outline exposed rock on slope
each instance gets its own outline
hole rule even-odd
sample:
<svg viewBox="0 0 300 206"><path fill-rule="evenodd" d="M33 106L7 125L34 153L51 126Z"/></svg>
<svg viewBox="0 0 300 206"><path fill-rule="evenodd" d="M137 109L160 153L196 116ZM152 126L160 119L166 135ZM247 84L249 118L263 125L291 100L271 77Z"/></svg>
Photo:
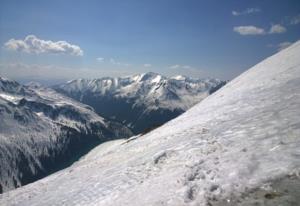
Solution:
<svg viewBox="0 0 300 206"><path fill-rule="evenodd" d="M159 128L139 137L134 137L128 140L119 140L105 143L94 149L77 163L66 169L34 183L4 194L0 195L0 204L29 206L42 205L139 205L204 205L208 206L239 205L298 205L299 201L300 181L299 177L300 167L300 109L300 41L288 48L258 64L229 83L224 87L195 106L182 115Z"/></svg>
<svg viewBox="0 0 300 206"><path fill-rule="evenodd" d="M56 86L53 88L64 94L93 107L97 113L106 118L118 121L132 129L134 133L140 133L150 127L160 125L174 118L205 98L212 93L224 85L227 82L216 79L195 79L179 76L169 78L150 72L151 73L142 74L121 78L106 78L90 80L84 79L73 80L61 85Z"/></svg>
<svg viewBox="0 0 300 206"><path fill-rule="evenodd" d="M23 86L14 81L6 79L0 77L0 182L0 193L20 186L31 182L68 165L90 149L102 142L107 140L129 136L132 132L116 123L109 122L98 116L90 107L77 102L56 92L53 90L31 85L30 87Z"/></svg>

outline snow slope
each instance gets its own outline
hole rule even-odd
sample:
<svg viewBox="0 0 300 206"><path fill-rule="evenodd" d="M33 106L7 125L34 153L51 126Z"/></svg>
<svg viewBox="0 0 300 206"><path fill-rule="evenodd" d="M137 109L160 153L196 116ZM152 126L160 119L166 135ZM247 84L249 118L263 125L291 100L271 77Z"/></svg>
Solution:
<svg viewBox="0 0 300 206"><path fill-rule="evenodd" d="M57 91L93 107L97 113L106 118L118 121L128 126L136 133L140 133L150 127L160 125L174 118L205 98L222 86L227 82L216 79L194 79L182 76L178 76L170 78L151 72L148 73L119 78L112 78L108 77L99 79L87 80L89 79L79 79L70 81L66 83L54 87Z"/></svg>
<svg viewBox="0 0 300 206"><path fill-rule="evenodd" d="M229 205L297 205L300 201L299 193L300 189L300 138L300 42L296 42L294 45L269 58L250 69L192 108L182 115L159 128L141 136L135 136L128 140L120 140L105 143L96 148L75 164L68 168L32 184L4 194L0 195L0 204L29 206L42 205L138 205L181 205L214 205L218 206Z"/></svg>
<svg viewBox="0 0 300 206"><path fill-rule="evenodd" d="M108 139L123 138L132 133L126 128L116 123L109 122L99 116L88 106L75 101L58 93L51 89L41 87L37 85L24 86L14 81L6 79L0 77L0 182L0 193L20 186L31 182L68 165L77 158L91 148Z"/></svg>

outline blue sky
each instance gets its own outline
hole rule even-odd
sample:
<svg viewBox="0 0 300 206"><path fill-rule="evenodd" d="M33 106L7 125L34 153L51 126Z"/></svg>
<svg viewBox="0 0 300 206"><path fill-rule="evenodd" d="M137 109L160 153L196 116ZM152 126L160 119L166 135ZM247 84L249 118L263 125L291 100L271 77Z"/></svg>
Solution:
<svg viewBox="0 0 300 206"><path fill-rule="evenodd" d="M300 38L300 0L229 0L225 1L211 0L116 0L81 1L59 0L47 1L41 0L32 1L0 0L0 75L20 80L39 80L58 81L83 77L88 78L94 78L104 76L120 76L143 72L151 71L169 75L181 74L196 77L215 77L223 79L231 79L270 55L296 41Z"/></svg>

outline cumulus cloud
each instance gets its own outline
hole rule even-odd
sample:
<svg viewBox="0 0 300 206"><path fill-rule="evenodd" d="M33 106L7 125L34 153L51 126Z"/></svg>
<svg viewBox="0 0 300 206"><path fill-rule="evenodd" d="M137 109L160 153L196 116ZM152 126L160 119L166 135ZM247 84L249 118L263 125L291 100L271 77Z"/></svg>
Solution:
<svg viewBox="0 0 300 206"><path fill-rule="evenodd" d="M248 26L237 26L233 28L233 30L241 35L258 35L273 34L277 34L284 33L288 30L285 27L279 24L273 24L267 33L265 30L265 29L250 25Z"/></svg>
<svg viewBox="0 0 300 206"><path fill-rule="evenodd" d="M291 17L290 23L291 25L295 25L300 24L300 14L296 16L292 18Z"/></svg>
<svg viewBox="0 0 300 206"><path fill-rule="evenodd" d="M272 25L269 31L270 34L274 34L285 33L286 32L286 28L283 26L279 24L274 24L276 25Z"/></svg>
<svg viewBox="0 0 300 206"><path fill-rule="evenodd" d="M103 62L104 60L104 58L100 57L99 57L95 59L99 62Z"/></svg>
<svg viewBox="0 0 300 206"><path fill-rule="evenodd" d="M4 44L4 47L10 50L18 51L22 52L40 54L40 53L61 54L65 54L77 56L82 56L83 52L79 46L75 45L73 45L65 41L60 41L54 42L50 40L44 40L40 39L33 35L27 35L24 40L21 40L11 39Z"/></svg>
<svg viewBox="0 0 300 206"><path fill-rule="evenodd" d="M150 64L144 64L143 66L147 68L152 67L152 65Z"/></svg>
<svg viewBox="0 0 300 206"><path fill-rule="evenodd" d="M233 32L234 31L240 34L241 35L262 35L266 34L265 30L262 28L257 27L250 25L248 26L238 26L233 28Z"/></svg>
<svg viewBox="0 0 300 206"><path fill-rule="evenodd" d="M242 11L232 11L232 15L234 16L247 15L249 14L261 12L262 11L258 8L247 8L246 10Z"/></svg>

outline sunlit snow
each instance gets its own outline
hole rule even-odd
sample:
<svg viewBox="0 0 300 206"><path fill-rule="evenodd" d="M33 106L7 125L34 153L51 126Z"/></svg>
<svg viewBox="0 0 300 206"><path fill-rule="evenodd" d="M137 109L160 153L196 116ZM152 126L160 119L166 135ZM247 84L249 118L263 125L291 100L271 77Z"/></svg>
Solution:
<svg viewBox="0 0 300 206"><path fill-rule="evenodd" d="M127 140L112 141L99 146L71 167L34 183L4 194L0 196L0 204L29 206L40 205L151 205L255 205L280 205L281 203L295 205L299 202L299 192L300 150L300 108L300 41L292 46L258 64L229 83L224 87L182 115L150 133ZM287 190L282 189L285 184L289 185Z"/></svg>

